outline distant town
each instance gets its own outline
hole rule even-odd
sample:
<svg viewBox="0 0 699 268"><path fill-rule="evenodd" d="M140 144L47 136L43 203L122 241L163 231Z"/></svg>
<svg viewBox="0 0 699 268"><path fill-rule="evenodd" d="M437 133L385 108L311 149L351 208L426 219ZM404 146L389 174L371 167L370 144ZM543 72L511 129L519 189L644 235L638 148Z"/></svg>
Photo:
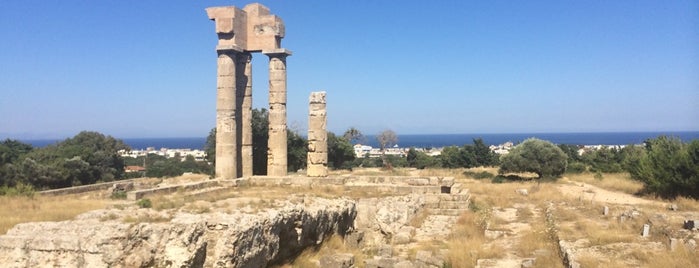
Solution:
<svg viewBox="0 0 699 268"><path fill-rule="evenodd" d="M178 148L179 149L163 148L157 149L154 147L149 147L145 149L127 150L121 150L118 152L121 157L128 158L133 158L144 157L150 154L162 156L169 158L173 158L177 157L183 161L188 156L193 156L196 162L206 161L206 152L198 149ZM356 158L378 158L383 154L380 148L376 148L368 145L357 144L353 146ZM622 149L627 145L579 145L578 154L582 155L586 153L604 148L611 149ZM489 149L497 154L502 155L507 154L516 145L512 142L507 142L497 145L490 145ZM410 149L407 147L399 147L399 144L385 149L385 155L391 155L405 157ZM413 148L419 152L423 152L430 156L440 156L444 147L434 148L426 147L428 148Z"/></svg>

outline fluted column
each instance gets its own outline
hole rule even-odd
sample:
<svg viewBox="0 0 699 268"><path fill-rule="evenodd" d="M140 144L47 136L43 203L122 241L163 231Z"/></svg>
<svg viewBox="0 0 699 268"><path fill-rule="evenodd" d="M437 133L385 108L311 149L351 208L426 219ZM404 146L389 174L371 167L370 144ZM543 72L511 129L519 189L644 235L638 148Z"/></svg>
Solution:
<svg viewBox="0 0 699 268"><path fill-rule="evenodd" d="M251 65L252 55L248 52L238 54L237 71L238 75L237 80L237 96L238 134L238 177L248 177L253 175L252 138L252 70Z"/></svg>
<svg viewBox="0 0 699 268"><path fill-rule="evenodd" d="M287 86L286 57L292 53L285 49L277 49L262 52L269 57L269 124L268 155L268 169L267 167L268 176L285 176L287 173L287 114L286 110L287 94Z"/></svg>
<svg viewBox="0 0 699 268"><path fill-rule="evenodd" d="M312 92L309 99L308 141L307 164L307 176L312 177L324 177L328 175L328 170L327 166L328 162L328 157L327 132L326 127L327 123L326 100L326 92Z"/></svg>
<svg viewBox="0 0 699 268"><path fill-rule="evenodd" d="M237 166L236 161L237 157L236 114L236 60L238 51L232 50L218 50L217 73L217 88L216 121L216 161L215 174L216 178L233 179L237 177Z"/></svg>

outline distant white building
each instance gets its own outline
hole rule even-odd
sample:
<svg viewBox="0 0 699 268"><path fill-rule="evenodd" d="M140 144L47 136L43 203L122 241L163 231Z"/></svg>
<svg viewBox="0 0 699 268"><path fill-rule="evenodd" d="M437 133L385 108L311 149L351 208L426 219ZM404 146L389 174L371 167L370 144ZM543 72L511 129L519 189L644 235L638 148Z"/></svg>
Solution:
<svg viewBox="0 0 699 268"><path fill-rule="evenodd" d="M150 154L153 154L166 157L167 158L173 158L178 156L183 162L187 156L192 156L197 161L205 161L206 156L206 152L202 150L182 149L176 149L162 148L158 150L152 147L150 147L144 150L119 150L118 152L120 156L126 158L128 157L133 158L144 157Z"/></svg>

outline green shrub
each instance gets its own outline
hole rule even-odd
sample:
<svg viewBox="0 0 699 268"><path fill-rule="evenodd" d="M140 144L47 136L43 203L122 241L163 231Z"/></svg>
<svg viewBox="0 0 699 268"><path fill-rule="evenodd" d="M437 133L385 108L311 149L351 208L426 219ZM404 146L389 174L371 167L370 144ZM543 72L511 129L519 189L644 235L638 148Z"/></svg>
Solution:
<svg viewBox="0 0 699 268"><path fill-rule="evenodd" d="M490 179L494 177L495 175L489 172L485 171L478 172L470 171L465 171L463 174L467 176L469 176L475 179Z"/></svg>
<svg viewBox="0 0 699 268"><path fill-rule="evenodd" d="M587 167L584 163L575 161L577 162L573 162L569 163L566 169L566 173L577 174L587 171Z"/></svg>
<svg viewBox="0 0 699 268"><path fill-rule="evenodd" d="M110 197L113 199L126 199L127 197L127 192L125 191L113 191Z"/></svg>
<svg viewBox="0 0 699 268"><path fill-rule="evenodd" d="M23 196L32 197L34 196L36 192L33 186L29 184L19 183L13 187L4 186L0 187L0 196L2 195L13 196Z"/></svg>
<svg viewBox="0 0 699 268"><path fill-rule="evenodd" d="M150 199L140 199L137 203L138 206L142 208L150 208L152 207L152 203Z"/></svg>
<svg viewBox="0 0 699 268"><path fill-rule="evenodd" d="M651 139L645 142L646 150L642 155L628 162L628 170L632 177L644 183L644 191L648 193L653 193L668 198L674 198L678 196L683 196L699 198L699 140L694 140L688 144L684 144L677 138L661 136L656 139Z"/></svg>
<svg viewBox="0 0 699 268"><path fill-rule="evenodd" d="M514 147L508 154L502 156L499 174L510 173L531 172L537 174L538 179L549 178L557 178L565 172L567 164L567 155L558 147L547 141L531 138Z"/></svg>

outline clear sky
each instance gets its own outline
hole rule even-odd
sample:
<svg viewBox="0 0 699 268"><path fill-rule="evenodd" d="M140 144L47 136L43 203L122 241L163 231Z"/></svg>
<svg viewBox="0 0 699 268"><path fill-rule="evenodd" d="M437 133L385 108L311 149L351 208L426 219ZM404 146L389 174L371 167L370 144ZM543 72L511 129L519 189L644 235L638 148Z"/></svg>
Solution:
<svg viewBox="0 0 699 268"><path fill-rule="evenodd" d="M352 126L369 135L390 128L400 134L653 131L699 131L699 1L320 1L261 1L286 22L286 36L281 45L294 53L288 60L288 121L290 128L305 133L309 92L327 90L329 130L340 133ZM231 5L242 7L250 2L236 1L144 1L0 0L0 138L67 138L83 130L93 130L121 138L148 137L204 137L215 124L216 61L214 23L207 18L205 7ZM267 107L267 56L253 54L254 108Z"/></svg>

